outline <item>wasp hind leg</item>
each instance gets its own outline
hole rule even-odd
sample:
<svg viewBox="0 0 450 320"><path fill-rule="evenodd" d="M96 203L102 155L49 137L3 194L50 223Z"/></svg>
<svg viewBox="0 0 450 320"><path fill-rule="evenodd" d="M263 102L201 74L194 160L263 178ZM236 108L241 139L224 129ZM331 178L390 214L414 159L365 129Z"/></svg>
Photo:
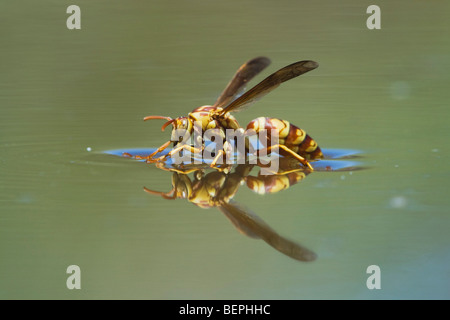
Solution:
<svg viewBox="0 0 450 320"><path fill-rule="evenodd" d="M259 150L259 152L264 151L265 151L268 153L270 153L271 149L279 148L282 149L287 152L292 156L298 160L303 166L307 167L312 171L314 171L313 167L311 165L306 159L302 157L298 154L290 149L286 146L284 145L278 144Z"/></svg>

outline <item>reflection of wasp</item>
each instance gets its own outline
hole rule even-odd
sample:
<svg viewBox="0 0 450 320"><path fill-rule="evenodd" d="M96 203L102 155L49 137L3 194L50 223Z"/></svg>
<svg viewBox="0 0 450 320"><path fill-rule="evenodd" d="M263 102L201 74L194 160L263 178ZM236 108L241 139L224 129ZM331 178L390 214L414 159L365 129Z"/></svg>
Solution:
<svg viewBox="0 0 450 320"><path fill-rule="evenodd" d="M260 238L280 252L294 259L302 261L310 261L315 260L316 256L314 252L296 243L281 236L255 214L244 208L232 200L240 185L246 182L249 188L258 193L273 193L285 189L303 179L310 171L309 169L301 170L290 170L278 175L266 176L251 176L252 165L238 165L231 174L217 171L212 171L206 174L201 170L195 170L193 180L186 174L174 172L172 178L172 190L168 192L161 192L143 188L146 192L161 196L166 199L184 198L202 208L217 207L232 223L240 232L253 238Z"/></svg>
<svg viewBox="0 0 450 320"><path fill-rule="evenodd" d="M183 150L187 150L193 153L200 152L204 149L204 137L200 134L194 144L200 148L189 144L179 143L188 140L195 129L194 122L200 122L202 133L213 128L223 140L223 148L217 152L211 164L213 168L220 158L231 152L232 147L229 141L226 141L225 129L233 129L244 135L244 130L240 126L235 118L229 113L239 111L248 106L274 89L282 83L314 69L318 67L318 63L308 60L297 62L287 66L275 72L241 96L237 97L248 81L269 65L270 59L263 57L258 57L247 62L241 66L213 106L203 106L195 109L185 117L172 118L163 116L147 116L143 120L156 119L164 119L168 121L162 126L162 130L172 123L173 128L171 138L154 152L146 157L138 157L149 162L156 162L161 161ZM259 117L248 124L247 130L253 129L255 133L265 130L275 129L279 137L279 142L266 148L269 153L271 149L279 149L280 154L293 156L305 166L312 170L311 166L307 160L322 158L322 153L316 142L301 129L283 120L272 118ZM154 156L168 147L171 142L175 146L168 154L155 159ZM270 144L272 138L269 134L266 141ZM184 135L179 137L180 129L184 131ZM248 140L245 141L246 149L249 149Z"/></svg>

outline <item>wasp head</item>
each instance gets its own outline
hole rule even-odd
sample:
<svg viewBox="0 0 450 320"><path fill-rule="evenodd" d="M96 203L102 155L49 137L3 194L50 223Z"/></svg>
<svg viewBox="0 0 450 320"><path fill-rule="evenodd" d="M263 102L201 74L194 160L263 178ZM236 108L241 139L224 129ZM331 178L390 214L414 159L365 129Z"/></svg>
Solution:
<svg viewBox="0 0 450 320"><path fill-rule="evenodd" d="M183 141L187 141L190 137L192 129L192 123L188 117L178 117L167 122L162 126L162 130L164 130L168 125L172 124L173 127L171 135L171 141L175 143L176 144Z"/></svg>
<svg viewBox="0 0 450 320"><path fill-rule="evenodd" d="M164 119L168 121L162 125L162 131L164 131L167 126L172 125L173 129L172 128L171 138L170 140L176 144L182 141L187 141L190 137L193 127L192 121L187 117L180 117L173 119L169 117L161 116L148 116L144 118L144 120L157 119Z"/></svg>

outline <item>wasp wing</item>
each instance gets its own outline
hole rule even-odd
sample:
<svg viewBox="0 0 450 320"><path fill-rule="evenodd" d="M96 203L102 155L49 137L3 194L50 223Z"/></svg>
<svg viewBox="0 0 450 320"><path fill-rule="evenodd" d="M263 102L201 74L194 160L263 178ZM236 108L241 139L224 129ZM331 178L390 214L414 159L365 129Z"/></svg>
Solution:
<svg viewBox="0 0 450 320"><path fill-rule="evenodd" d="M253 59L252 59L242 65L238 70L226 87L213 106L216 108L225 106L232 102L235 98L244 88L247 83L270 64L270 59L263 57L258 57Z"/></svg>
<svg viewBox="0 0 450 320"><path fill-rule="evenodd" d="M294 259L301 261L312 261L316 259L316 254L303 246L281 236L261 219L257 215L242 207L233 201L227 202L222 202L218 208L233 224L240 232L253 238L260 238L280 252Z"/></svg>
<svg viewBox="0 0 450 320"><path fill-rule="evenodd" d="M318 67L318 63L310 60L306 60L304 61L300 61L287 66L277 71L269 76L244 94L229 104L220 114L223 115L228 112L235 112L240 111L264 96L276 88L282 83L312 70Z"/></svg>

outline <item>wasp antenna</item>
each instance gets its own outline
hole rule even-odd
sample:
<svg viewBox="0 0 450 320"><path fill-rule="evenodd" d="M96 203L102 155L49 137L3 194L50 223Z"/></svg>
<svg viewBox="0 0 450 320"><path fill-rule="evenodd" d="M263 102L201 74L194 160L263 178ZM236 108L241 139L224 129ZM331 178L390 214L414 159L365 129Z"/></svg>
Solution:
<svg viewBox="0 0 450 320"><path fill-rule="evenodd" d="M159 116L145 116L143 120L145 121L153 119L160 119L167 120L169 121L173 119L171 117Z"/></svg>
<svg viewBox="0 0 450 320"><path fill-rule="evenodd" d="M149 189L145 187L143 187L144 191L150 194L157 195L169 200L172 199L172 201L175 197L174 196L174 190L170 191L166 193L164 192L154 191Z"/></svg>
<svg viewBox="0 0 450 320"><path fill-rule="evenodd" d="M143 187L143 190L148 193L151 194L156 195L160 195L160 196L165 192L154 191L149 189L145 187Z"/></svg>
<svg viewBox="0 0 450 320"><path fill-rule="evenodd" d="M164 131L167 126L173 123L176 119L171 119L164 124L163 125L161 128L162 131Z"/></svg>

